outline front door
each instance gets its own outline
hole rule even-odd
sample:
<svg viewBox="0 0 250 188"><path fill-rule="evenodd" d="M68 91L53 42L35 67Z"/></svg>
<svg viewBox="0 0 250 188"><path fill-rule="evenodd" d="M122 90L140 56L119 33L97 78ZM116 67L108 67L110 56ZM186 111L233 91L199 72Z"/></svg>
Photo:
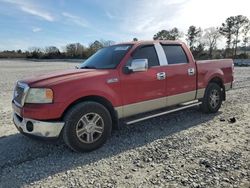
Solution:
<svg viewBox="0 0 250 188"><path fill-rule="evenodd" d="M136 114L164 107L166 105L165 94L165 86L166 86L163 68L160 65L156 50L153 44L151 45L139 46L133 54L131 58L127 63L127 66L134 59L148 59L148 70L143 72L134 72L127 74L122 73L121 78L121 83L123 98L123 117L125 117Z"/></svg>

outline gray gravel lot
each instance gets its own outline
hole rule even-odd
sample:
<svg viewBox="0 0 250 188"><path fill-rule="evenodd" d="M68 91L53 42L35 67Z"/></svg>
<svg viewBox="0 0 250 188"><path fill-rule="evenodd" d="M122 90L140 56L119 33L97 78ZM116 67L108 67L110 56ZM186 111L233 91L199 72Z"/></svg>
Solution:
<svg viewBox="0 0 250 188"><path fill-rule="evenodd" d="M19 134L12 123L11 116L12 112L11 105L12 91L16 80L32 75L40 74L61 69L74 68L75 63L59 62L40 62L0 60L0 85L1 89L0 96L0 187L118 187L236 187L250 188L250 68L236 67L235 72L235 88L227 93L227 100L217 114L202 114L195 108L190 109L127 126L123 126L121 130L113 132L111 139L101 148L93 152L80 154L72 152L63 143L51 143L34 141ZM232 117L236 117L236 122L231 124L228 120Z"/></svg>

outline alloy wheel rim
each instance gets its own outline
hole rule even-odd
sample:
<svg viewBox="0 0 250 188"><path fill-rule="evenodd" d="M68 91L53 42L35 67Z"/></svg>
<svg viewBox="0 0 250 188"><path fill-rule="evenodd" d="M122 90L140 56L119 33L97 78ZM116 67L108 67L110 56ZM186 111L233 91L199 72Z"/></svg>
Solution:
<svg viewBox="0 0 250 188"><path fill-rule="evenodd" d="M96 113L87 113L81 117L76 126L76 134L78 138L81 142L86 143L88 144L93 143L98 140L101 136L104 130L104 122L102 117Z"/></svg>
<svg viewBox="0 0 250 188"><path fill-rule="evenodd" d="M215 90L212 90L209 98L209 102L212 108L216 108L219 104L220 98L219 91L214 89Z"/></svg>

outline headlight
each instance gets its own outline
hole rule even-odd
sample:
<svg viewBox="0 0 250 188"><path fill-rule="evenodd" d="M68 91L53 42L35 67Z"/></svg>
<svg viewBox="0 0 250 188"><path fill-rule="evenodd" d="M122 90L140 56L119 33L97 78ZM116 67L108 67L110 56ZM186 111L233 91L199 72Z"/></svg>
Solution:
<svg viewBox="0 0 250 188"><path fill-rule="evenodd" d="M53 91L51 89L45 88L30 88L27 95L25 102L26 103L52 103L53 101Z"/></svg>

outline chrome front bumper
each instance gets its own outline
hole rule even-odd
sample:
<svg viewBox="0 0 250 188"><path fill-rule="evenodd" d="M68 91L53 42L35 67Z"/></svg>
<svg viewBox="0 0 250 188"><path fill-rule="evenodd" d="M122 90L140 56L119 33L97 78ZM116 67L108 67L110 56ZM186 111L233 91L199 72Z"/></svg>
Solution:
<svg viewBox="0 0 250 188"><path fill-rule="evenodd" d="M59 137L61 131L64 125L64 122L52 122L40 121L31 119L23 118L14 113L13 116L13 121L19 131L23 133L40 137L49 138L55 138Z"/></svg>

